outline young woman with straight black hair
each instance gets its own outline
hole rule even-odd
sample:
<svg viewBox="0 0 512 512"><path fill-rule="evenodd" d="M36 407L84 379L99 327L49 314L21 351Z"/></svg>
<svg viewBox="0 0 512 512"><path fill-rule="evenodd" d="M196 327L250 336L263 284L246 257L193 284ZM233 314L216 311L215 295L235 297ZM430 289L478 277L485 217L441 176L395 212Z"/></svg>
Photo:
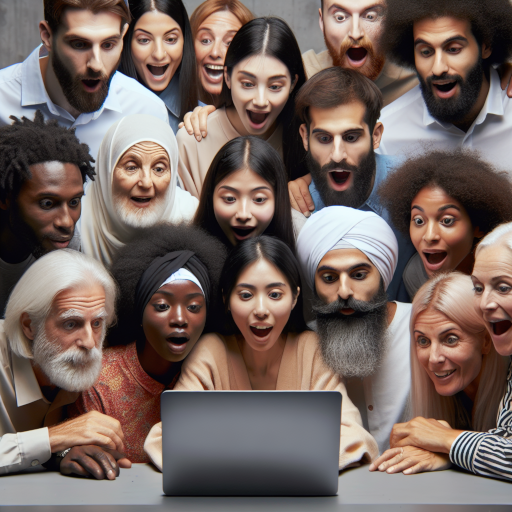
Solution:
<svg viewBox="0 0 512 512"><path fill-rule="evenodd" d="M198 105L198 87L197 70L193 39L187 12L181 0L129 0L129 5L132 16L132 21L124 38L124 43L119 70L126 75L136 79L161 98L167 106L169 117L169 123L176 134L179 122L183 120L183 116Z"/></svg>
<svg viewBox="0 0 512 512"><path fill-rule="evenodd" d="M180 152L180 178L184 188L196 197L200 196L206 174L213 158L225 143L238 136L254 135L268 142L282 156L289 178L305 174L305 152L299 137L299 125L294 115L295 95L306 80L300 50L292 30L283 20L271 17L254 19L242 27L234 37L227 52L224 64L224 83L220 102L223 106L208 117L206 138L194 137L183 128L178 133L177 139Z"/></svg>
<svg viewBox="0 0 512 512"><path fill-rule="evenodd" d="M277 151L271 147L269 143L257 137L248 136L235 138L224 145L216 155L207 173L201 195L200 203L194 220L195 224L221 240L229 247L264 233L275 236L283 241L294 251L295 246L290 202L288 192L286 171L283 163Z"/></svg>

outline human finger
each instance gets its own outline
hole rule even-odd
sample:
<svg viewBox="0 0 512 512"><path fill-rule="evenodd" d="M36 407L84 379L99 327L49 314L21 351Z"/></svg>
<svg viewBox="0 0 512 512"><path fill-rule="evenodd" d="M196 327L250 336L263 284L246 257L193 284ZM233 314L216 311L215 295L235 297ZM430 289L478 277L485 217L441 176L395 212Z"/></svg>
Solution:
<svg viewBox="0 0 512 512"><path fill-rule="evenodd" d="M401 449L398 449L394 448L392 449L388 449L373 462L370 465L369 469L370 471L374 471L378 469L380 465L394 457L401 452Z"/></svg>
<svg viewBox="0 0 512 512"><path fill-rule="evenodd" d="M118 476L120 471L117 463L115 459L111 454L103 450L99 449L90 455L98 464L101 468L105 476L110 480L114 480Z"/></svg>
<svg viewBox="0 0 512 512"><path fill-rule="evenodd" d="M289 195L292 208L302 213L308 218L311 214L298 185L295 181L293 181L288 183Z"/></svg>
<svg viewBox="0 0 512 512"><path fill-rule="evenodd" d="M61 474L66 475L72 475L72 474L84 477L88 477L90 476L89 472L84 469L80 464L73 460L67 460L69 461L62 460L60 466L60 470Z"/></svg>
<svg viewBox="0 0 512 512"><path fill-rule="evenodd" d="M131 462L128 458L124 457L125 458L118 459L117 464L118 462L119 467L124 469L128 469L132 467L132 463Z"/></svg>
<svg viewBox="0 0 512 512"><path fill-rule="evenodd" d="M418 459L417 457L413 456L405 456L401 461L396 463L396 464L389 467L386 472L389 474L399 473L400 472L404 472L413 467L420 466L423 462Z"/></svg>
<svg viewBox="0 0 512 512"><path fill-rule="evenodd" d="M78 464L85 470L86 470L88 474L99 480L104 479L106 475L105 474L102 467L91 457L84 453L80 454L72 459Z"/></svg>
<svg viewBox="0 0 512 512"><path fill-rule="evenodd" d="M207 122L208 116L217 109L212 105L207 105L201 109L198 113L199 128L201 136L204 138L207 136Z"/></svg>
<svg viewBox="0 0 512 512"><path fill-rule="evenodd" d="M399 448L393 455L388 458L389 459L384 461L378 466L378 470L382 472L385 471L404 460L404 453L403 448Z"/></svg>

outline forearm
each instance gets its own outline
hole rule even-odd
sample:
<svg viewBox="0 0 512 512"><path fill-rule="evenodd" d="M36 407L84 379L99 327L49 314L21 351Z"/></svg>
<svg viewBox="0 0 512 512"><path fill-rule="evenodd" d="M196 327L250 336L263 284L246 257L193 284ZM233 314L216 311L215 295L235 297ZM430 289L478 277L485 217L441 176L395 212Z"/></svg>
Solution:
<svg viewBox="0 0 512 512"><path fill-rule="evenodd" d="M48 461L51 456L51 450L48 429L47 427L25 432L21 432L10 434L4 434L0 439L0 474L5 474L22 471L28 468L42 464Z"/></svg>

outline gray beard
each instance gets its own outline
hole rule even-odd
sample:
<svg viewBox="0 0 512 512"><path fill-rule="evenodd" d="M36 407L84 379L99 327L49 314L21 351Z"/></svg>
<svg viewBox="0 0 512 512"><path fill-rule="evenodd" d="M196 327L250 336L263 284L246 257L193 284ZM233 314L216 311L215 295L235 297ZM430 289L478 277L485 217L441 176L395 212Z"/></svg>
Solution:
<svg viewBox="0 0 512 512"><path fill-rule="evenodd" d="M98 378L102 367L102 347L90 349L73 347L63 352L59 349L58 341L48 339L43 326L38 331L33 343L33 360L50 380L52 384L66 391L75 392L85 391L94 385ZM105 331L102 336L102 344L105 335Z"/></svg>
<svg viewBox="0 0 512 512"><path fill-rule="evenodd" d="M316 315L317 327L322 355L326 364L336 373L347 378L354 377L367 377L375 373L382 361L386 348L388 322L387 317L387 298L382 282L381 287L375 296L368 302L355 300L351 297L347 300L339 300L327 305L318 298L313 299L312 308ZM347 308L354 309L355 313L351 315L343 315L339 310Z"/></svg>
<svg viewBox="0 0 512 512"><path fill-rule="evenodd" d="M124 224L132 228L138 229L150 227L167 219L163 219L163 215L165 211L168 194L166 194L163 198L159 199L151 208L141 208L136 210L130 205L125 204L127 201L125 197L120 195L113 198L115 211Z"/></svg>

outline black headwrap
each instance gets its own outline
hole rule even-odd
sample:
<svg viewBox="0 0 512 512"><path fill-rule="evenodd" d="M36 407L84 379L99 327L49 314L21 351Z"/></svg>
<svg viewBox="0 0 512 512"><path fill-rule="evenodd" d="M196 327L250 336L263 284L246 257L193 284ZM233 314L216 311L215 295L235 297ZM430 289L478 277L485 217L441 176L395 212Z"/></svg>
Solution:
<svg viewBox="0 0 512 512"><path fill-rule="evenodd" d="M169 253L154 260L145 271L139 280L137 284L135 296L135 310L142 316L145 308L153 295L169 277L181 268L185 268L195 275L200 283L205 295L206 305L208 307L211 296L211 284L208 272L206 267L195 255L192 251L184 250Z"/></svg>

